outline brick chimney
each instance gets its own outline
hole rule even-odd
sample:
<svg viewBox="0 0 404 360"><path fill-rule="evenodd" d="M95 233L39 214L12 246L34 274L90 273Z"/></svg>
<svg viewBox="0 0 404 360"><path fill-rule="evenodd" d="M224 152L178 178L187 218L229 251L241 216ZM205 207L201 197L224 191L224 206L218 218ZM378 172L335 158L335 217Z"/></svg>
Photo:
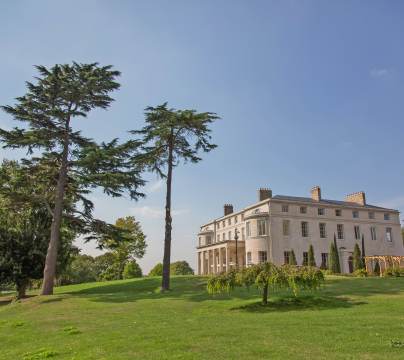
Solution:
<svg viewBox="0 0 404 360"><path fill-rule="evenodd" d="M363 206L366 205L366 201L365 192L361 191L359 192L358 192L346 195L345 200L345 201L350 202L356 203Z"/></svg>
<svg viewBox="0 0 404 360"><path fill-rule="evenodd" d="M224 216L228 215L232 213L233 213L233 205L229 204L225 204L224 207Z"/></svg>
<svg viewBox="0 0 404 360"><path fill-rule="evenodd" d="M261 188L259 189L258 190L258 201L262 201L267 199L272 198L272 190L271 190L267 188Z"/></svg>
<svg viewBox="0 0 404 360"><path fill-rule="evenodd" d="M318 186L314 186L311 190L311 196L312 200L316 201L320 201L321 199L321 188Z"/></svg>

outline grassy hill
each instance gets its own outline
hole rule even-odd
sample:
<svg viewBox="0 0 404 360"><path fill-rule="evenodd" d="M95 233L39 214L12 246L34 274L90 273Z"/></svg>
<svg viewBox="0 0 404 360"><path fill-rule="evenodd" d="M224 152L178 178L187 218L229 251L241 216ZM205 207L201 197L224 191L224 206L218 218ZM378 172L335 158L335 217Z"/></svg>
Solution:
<svg viewBox="0 0 404 360"><path fill-rule="evenodd" d="M364 279L341 277L328 277L324 290L313 294L302 294L296 301L287 294L271 295L271 304L265 308L259 305L259 294L254 290L247 291L241 289L229 295L212 297L206 294L205 287L206 279L199 277L175 277L172 283L173 292L161 295L157 290L160 283L159 278L84 284L57 288L55 297L32 297L21 302L9 304L5 297L0 298L0 359L114 359L337 359L404 359L404 278L381 279L377 278Z"/></svg>

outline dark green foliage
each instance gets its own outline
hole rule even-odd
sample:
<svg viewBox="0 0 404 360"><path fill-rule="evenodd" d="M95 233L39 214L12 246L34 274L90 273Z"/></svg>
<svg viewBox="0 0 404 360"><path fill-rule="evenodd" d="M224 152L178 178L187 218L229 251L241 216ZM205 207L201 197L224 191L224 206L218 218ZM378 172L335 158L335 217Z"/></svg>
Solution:
<svg viewBox="0 0 404 360"><path fill-rule="evenodd" d="M3 106L2 109L17 121L23 122L26 126L8 131L0 128L0 139L7 148L25 148L30 157L22 160L27 172L35 174L40 168L42 172L42 182L50 182L51 193L48 188L43 193L40 188L31 196L17 192L10 194L11 199L21 201L24 195L30 203L36 202L47 208L53 219L45 266L43 294L52 294L58 251L60 247L60 231L63 218L75 223L76 229L88 239L98 239L101 247L106 236L120 238L121 232L113 226L92 217L93 203L86 197L94 188L101 187L106 194L113 196L120 196L126 191L133 200L143 195L136 190L143 184L140 174L143 168L139 163L134 161L134 156L139 144L133 140L120 145L116 139L106 143L97 144L94 140L82 136L81 132L73 129L73 120L86 117L93 109L107 109L113 100L108 94L118 89L120 85L115 80L120 74L109 66L100 67L96 64L74 64L56 65L49 69L43 66L36 67L39 73L35 83L27 82L27 94L17 98L16 106Z"/></svg>
<svg viewBox="0 0 404 360"><path fill-rule="evenodd" d="M378 261L376 261L373 272L374 272L375 275L380 276L380 265Z"/></svg>
<svg viewBox="0 0 404 360"><path fill-rule="evenodd" d="M313 245L311 245L309 246L308 257L308 266L315 267L316 267L316 263L314 254L314 250Z"/></svg>
<svg viewBox="0 0 404 360"><path fill-rule="evenodd" d="M133 131L130 133L141 136L142 150L142 155L135 158L138 161L146 165L148 169L156 173L162 178L166 179L165 230L162 284L162 291L169 290L170 274L171 242L172 219L171 212L171 193L173 173L173 168L184 162L189 162L196 163L200 161L199 152L209 152L217 146L210 143L211 139L211 129L208 127L219 117L215 114L210 112L199 113L194 110L179 110L168 108L167 103L154 107L149 107L145 109L146 125L139 131Z"/></svg>
<svg viewBox="0 0 404 360"><path fill-rule="evenodd" d="M340 269L339 261L339 257L337 249L335 245L335 242L331 242L329 254L329 269L332 273L336 274L341 272Z"/></svg>
<svg viewBox="0 0 404 360"><path fill-rule="evenodd" d="M128 279L142 277L142 271L139 265L135 260L128 261L125 265L123 272L123 279Z"/></svg>
<svg viewBox="0 0 404 360"><path fill-rule="evenodd" d="M193 275L194 273L193 269L190 266L187 261L178 261L170 264L170 273L173 275Z"/></svg>
<svg viewBox="0 0 404 360"><path fill-rule="evenodd" d="M151 269L148 275L149 276L162 276L163 270L163 265L162 263L158 263Z"/></svg>
<svg viewBox="0 0 404 360"><path fill-rule="evenodd" d="M293 248L290 253L290 257L289 264L292 265L297 265L297 262L295 254Z"/></svg>
<svg viewBox="0 0 404 360"><path fill-rule="evenodd" d="M16 162L4 161L0 167L0 187L1 191L0 196L0 284L12 284L16 286L18 298L24 297L27 288L33 280L40 279L42 276L49 239L52 217L46 208L36 203L31 203L13 201L7 194L19 191L23 195L27 193L35 193L41 185L29 180L23 168ZM72 244L75 236L74 227L64 220L61 230L61 237L60 254L57 265L57 271L62 272L69 262L72 254L77 250Z"/></svg>
<svg viewBox="0 0 404 360"><path fill-rule="evenodd" d="M322 272L316 268L312 267L299 267L291 265L286 265L278 267L271 263L263 263L249 267L238 271L234 270L229 272L210 277L207 284L207 291L212 294L228 292L239 286L249 287L253 285L257 286L262 291L262 304L267 304L268 300L268 294L270 289L274 291L281 288L291 289L295 297L300 289L311 290L319 289L324 280L324 276Z"/></svg>
<svg viewBox="0 0 404 360"><path fill-rule="evenodd" d="M353 268L354 272L356 270L363 269L364 267L360 249L358 244L355 244L354 248L353 257Z"/></svg>

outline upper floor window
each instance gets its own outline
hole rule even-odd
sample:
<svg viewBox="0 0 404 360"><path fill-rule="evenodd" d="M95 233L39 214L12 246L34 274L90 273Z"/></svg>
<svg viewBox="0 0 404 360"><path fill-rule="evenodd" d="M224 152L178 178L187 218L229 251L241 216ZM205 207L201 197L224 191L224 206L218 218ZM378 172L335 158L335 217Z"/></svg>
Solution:
<svg viewBox="0 0 404 360"><path fill-rule="evenodd" d="M386 221L390 220L390 214L389 213L385 213L384 216L384 220L388 220Z"/></svg>
<svg viewBox="0 0 404 360"><path fill-rule="evenodd" d="M210 245L212 241L212 239L210 235L208 236L206 236L206 240L208 245Z"/></svg>
<svg viewBox="0 0 404 360"><path fill-rule="evenodd" d="M244 214L241 214L241 221L244 221Z"/></svg>
<svg viewBox="0 0 404 360"><path fill-rule="evenodd" d="M303 206L301 206L300 209L300 213L302 214L306 214L307 212L307 207Z"/></svg>
<svg viewBox="0 0 404 360"><path fill-rule="evenodd" d="M247 252L246 256L247 258L247 265L250 265L252 263L252 259L251 252Z"/></svg>
<svg viewBox="0 0 404 360"><path fill-rule="evenodd" d="M222 226L225 227L225 221L223 219L222 224Z"/></svg>
<svg viewBox="0 0 404 360"><path fill-rule="evenodd" d="M228 225L231 225L231 218L228 218Z"/></svg>
<svg viewBox="0 0 404 360"><path fill-rule="evenodd" d="M222 236L223 240L224 242L226 239L226 235L224 232Z"/></svg>
<svg viewBox="0 0 404 360"><path fill-rule="evenodd" d="M247 237L250 237L251 236L250 227L250 222L248 222L250 221L246 222L246 231Z"/></svg>
<svg viewBox="0 0 404 360"><path fill-rule="evenodd" d="M243 226L241 230L242 239L244 242L245 238L245 229Z"/></svg>
<svg viewBox="0 0 404 360"><path fill-rule="evenodd" d="M201 237L199 237L199 246L201 246Z"/></svg>
<svg viewBox="0 0 404 360"><path fill-rule="evenodd" d="M289 210L289 206L287 205L282 205L282 212L288 212Z"/></svg>
<svg viewBox="0 0 404 360"><path fill-rule="evenodd" d="M377 240L376 227L372 226L370 229L371 236L371 240Z"/></svg>
<svg viewBox="0 0 404 360"><path fill-rule="evenodd" d="M263 263L267 262L267 252L265 251L258 251L258 259L259 263Z"/></svg>
<svg viewBox="0 0 404 360"><path fill-rule="evenodd" d="M284 251L284 264L289 264L290 260L290 252L288 251Z"/></svg>
<svg viewBox="0 0 404 360"><path fill-rule="evenodd" d="M309 232L308 223L309 222L301 222L301 229L302 237L308 237Z"/></svg>
<svg viewBox="0 0 404 360"><path fill-rule="evenodd" d="M338 239L344 239L344 225L342 224L337 224L337 235Z"/></svg>
<svg viewBox="0 0 404 360"><path fill-rule="evenodd" d="M232 234L230 230L228 233L228 240L231 240L232 239L231 234Z"/></svg>
<svg viewBox="0 0 404 360"><path fill-rule="evenodd" d="M352 213L353 218L359 218L359 212L356 210L355 209Z"/></svg>
<svg viewBox="0 0 404 360"><path fill-rule="evenodd" d="M238 216L236 215L234 219L235 219L235 223L238 223Z"/></svg>
<svg viewBox="0 0 404 360"><path fill-rule="evenodd" d="M220 227L220 222L218 222L217 225L217 229L221 228Z"/></svg>
<svg viewBox="0 0 404 360"><path fill-rule="evenodd" d="M359 240L360 238L360 227L357 225L355 225L354 228L354 233L355 239Z"/></svg>
<svg viewBox="0 0 404 360"><path fill-rule="evenodd" d="M266 227L266 221L262 219L260 219L257 221L257 225L258 235L265 235L267 234Z"/></svg>
<svg viewBox="0 0 404 360"><path fill-rule="evenodd" d="M369 212L368 215L369 219L375 219L375 215L374 212Z"/></svg>
<svg viewBox="0 0 404 360"><path fill-rule="evenodd" d="M217 242L220 242L220 234L217 234Z"/></svg>
<svg viewBox="0 0 404 360"><path fill-rule="evenodd" d="M386 230L386 241L391 242L393 241L392 233L392 229L391 227L387 227Z"/></svg>
<svg viewBox="0 0 404 360"><path fill-rule="evenodd" d="M326 238L326 225L325 223L321 223L319 224L320 238Z"/></svg>
<svg viewBox="0 0 404 360"><path fill-rule="evenodd" d="M290 232L290 220L283 220L283 235L285 236L289 236Z"/></svg>
<svg viewBox="0 0 404 360"><path fill-rule="evenodd" d="M325 209L323 208L318 208L318 215L320 216L325 215Z"/></svg>
<svg viewBox="0 0 404 360"><path fill-rule="evenodd" d="M338 216L342 216L342 210L340 209L336 209L335 211L335 215Z"/></svg>

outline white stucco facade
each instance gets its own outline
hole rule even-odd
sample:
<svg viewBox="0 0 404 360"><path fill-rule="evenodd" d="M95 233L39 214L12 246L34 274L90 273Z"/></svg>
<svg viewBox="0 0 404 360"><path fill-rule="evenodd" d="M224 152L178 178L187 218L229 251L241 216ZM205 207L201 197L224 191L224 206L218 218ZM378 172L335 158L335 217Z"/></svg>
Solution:
<svg viewBox="0 0 404 360"><path fill-rule="evenodd" d="M344 201L321 199L321 191L319 187L314 187L311 192L311 197L272 196L272 191L267 189L259 189L259 202L235 213L231 205L225 205L225 215L201 226L198 236L197 256L198 274L218 273L236 266L236 231L237 233L237 262L239 267L266 261L281 265L288 262L288 255L293 249L299 266L304 263L310 245L313 245L317 267L327 267L329 250L335 234L342 270L346 274L352 271L352 253L356 243L362 248L362 238L366 255L391 255L404 256L404 248L398 211L366 204L365 194L361 192L348 195Z"/></svg>

